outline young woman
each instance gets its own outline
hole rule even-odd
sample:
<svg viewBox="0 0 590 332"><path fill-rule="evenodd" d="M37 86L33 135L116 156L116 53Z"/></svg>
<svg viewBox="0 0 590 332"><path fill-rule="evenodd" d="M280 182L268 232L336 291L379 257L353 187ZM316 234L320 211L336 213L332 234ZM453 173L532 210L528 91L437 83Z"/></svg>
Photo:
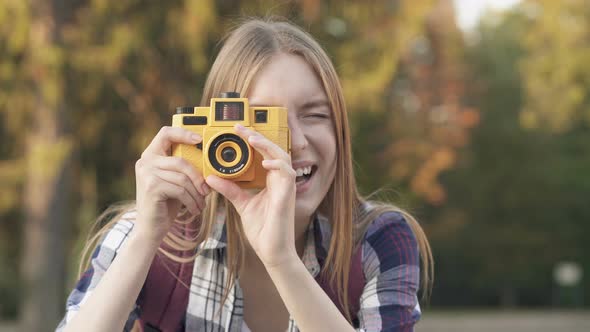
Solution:
<svg viewBox="0 0 590 332"><path fill-rule="evenodd" d="M137 197L135 203L117 208L118 213L90 242L86 248L96 247L87 269L68 299L66 316L57 329L61 331L130 331L142 310L136 303L154 258L161 253L166 260L187 261L163 249L163 245L189 253L194 266L185 318L177 331L353 331L410 331L421 315L417 295L421 278L427 294L432 280L432 258L427 239L416 221L394 206L368 201L359 195L353 175L350 134L341 86L331 61L316 41L296 26L282 21L251 20L242 24L230 34L211 69L202 98L202 105L209 105L210 99L226 91L238 91L254 105L287 107L291 141L291 156L262 135L238 125L234 131L265 157L262 166L268 171L265 189L258 192L243 190L233 182L210 175L206 178L185 160L170 156L170 148L174 143L196 144L202 141L201 137L181 128L163 127L136 162ZM358 303L349 303L348 285L353 253L360 251L364 285ZM331 281L341 307L334 303L314 278L319 274ZM196 231L196 236L188 236L182 231L187 225Z"/></svg>

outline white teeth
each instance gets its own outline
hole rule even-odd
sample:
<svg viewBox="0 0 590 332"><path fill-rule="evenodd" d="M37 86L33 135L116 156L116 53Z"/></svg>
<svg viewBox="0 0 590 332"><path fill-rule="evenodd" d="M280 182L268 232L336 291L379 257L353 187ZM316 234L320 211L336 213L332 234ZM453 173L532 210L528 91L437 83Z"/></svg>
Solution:
<svg viewBox="0 0 590 332"><path fill-rule="evenodd" d="M308 167L298 168L296 170L296 176L310 175L312 168L312 166L306 166Z"/></svg>

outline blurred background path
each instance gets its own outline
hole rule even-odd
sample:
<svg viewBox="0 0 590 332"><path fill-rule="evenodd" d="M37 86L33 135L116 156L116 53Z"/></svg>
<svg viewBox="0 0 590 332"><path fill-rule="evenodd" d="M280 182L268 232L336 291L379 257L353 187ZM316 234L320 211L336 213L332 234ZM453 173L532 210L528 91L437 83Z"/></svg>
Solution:
<svg viewBox="0 0 590 332"><path fill-rule="evenodd" d="M498 312L493 311L485 312L426 312L424 318L416 327L415 332L465 332L469 331L486 332L495 332L497 331L508 332L586 332L590 331L590 312L586 311L505 311Z"/></svg>
<svg viewBox="0 0 590 332"><path fill-rule="evenodd" d="M590 332L590 311L472 311L463 311L459 312L447 311L438 311L436 312L426 312L425 316L415 328L415 332L499 332ZM7 323L0 323L0 332L20 332L15 323Z"/></svg>

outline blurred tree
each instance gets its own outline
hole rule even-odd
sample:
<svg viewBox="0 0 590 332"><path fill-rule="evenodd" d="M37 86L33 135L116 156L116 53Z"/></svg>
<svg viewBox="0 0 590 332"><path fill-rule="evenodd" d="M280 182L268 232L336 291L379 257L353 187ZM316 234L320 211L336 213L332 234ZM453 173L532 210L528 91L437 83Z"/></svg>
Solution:
<svg viewBox="0 0 590 332"><path fill-rule="evenodd" d="M359 124L354 140L361 142L355 151L362 161L371 161L362 166L369 171L360 173L361 184L373 189L383 186L397 188L417 204L424 201L434 204L443 204L446 198L445 190L439 182L439 175L454 166L458 150L468 143L470 130L478 123L478 113L464 104L466 68L462 64L463 44L462 35L456 24L452 0L436 0L422 15L422 26L406 37L406 46L397 57L394 75L390 76L380 95L385 93L378 108L363 107L362 111L368 110L374 113L361 112L353 114L353 123ZM374 128L382 128L382 130L370 130Z"/></svg>
<svg viewBox="0 0 590 332"><path fill-rule="evenodd" d="M432 231L433 241L438 249L440 296L449 296L460 289L462 294L454 300L464 305L476 304L479 300L468 295L483 296L483 303L511 306L520 302L515 287L522 287L532 280L540 280L529 274L538 271L531 267L546 258L534 253L550 240L546 225L538 222L539 211L534 208L544 203L546 188L541 189L542 171L539 164L545 154L536 143L542 142L541 137L523 132L518 123L518 113L522 104L521 82L517 69L517 62L524 55L520 45L523 21L521 16L512 16L497 26L482 24L479 31L479 42L469 50L468 58L472 68L472 79L469 90L472 101L481 111L482 121L463 157L458 168L446 174L443 179L449 191L449 201ZM457 275L457 269L464 272Z"/></svg>
<svg viewBox="0 0 590 332"><path fill-rule="evenodd" d="M590 7L585 0L570 0L557 2L545 0L527 0L519 8L527 20L527 28L524 34L523 45L528 55L519 62L526 94L526 102L519 117L523 127L540 132L549 132L558 134L552 138L553 149L550 158L552 166L547 181L551 183L553 191L559 193L549 201L552 209L560 211L559 228L561 235L566 237L562 246L569 249L569 255L560 255L559 259L575 260L583 264L585 276L585 302L590 304L590 259L587 254L590 250L590 243L586 240L590 234L590 225L586 221L590 216L590 210L587 206L587 198L590 192L590 145L586 143L590 140L590 42Z"/></svg>
<svg viewBox="0 0 590 332"><path fill-rule="evenodd" d="M12 147L5 147L10 159L3 161L2 166L10 176L12 184L2 188L9 200L3 200L2 210L7 211L14 207L20 188L24 197L21 207L24 218L21 267L22 299L21 307L22 331L43 331L48 324L54 324L62 313L54 304L62 299L65 255L62 238L69 215L68 203L70 178L68 172L73 149L73 140L69 134L64 96L64 71L65 57L61 32L61 28L69 18L70 11L60 6L73 7L70 3L54 1L33 1L26 3L15 1L4 1L0 7L2 30L8 33L2 37L3 52L8 56L3 59L1 82L6 88L0 99L2 115L6 120L3 131L13 135Z"/></svg>
<svg viewBox="0 0 590 332"><path fill-rule="evenodd" d="M587 0L552 1L548 0L528 0L520 8L527 16L529 26L523 39L524 48L531 54L520 63L526 91L526 101L521 117L521 123L528 128L544 128L557 132L564 132L582 122L590 123L590 96L587 91L590 84L590 45L587 41L590 37L590 7Z"/></svg>
<svg viewBox="0 0 590 332"><path fill-rule="evenodd" d="M461 158L458 167L443 176L443 182L449 193L448 205L437 211L438 218L430 233L438 258L438 279L435 302L460 305L551 305L552 273L555 264L561 260L588 261L584 256L585 241L583 235L590 210L582 207L590 189L590 174L581 170L590 168L590 148L585 143L590 137L586 126L582 125L565 135L556 135L543 130L529 131L522 127L519 121L521 108L530 101L526 89L526 73L518 70L519 65L537 56L524 46L522 41L536 26L528 24L527 13L517 10L502 17L492 16L481 25L477 42L470 48L467 59L471 69L471 79L468 85L470 102L481 111L482 121Z"/></svg>
<svg viewBox="0 0 590 332"><path fill-rule="evenodd" d="M386 164L391 165L389 174L395 179L408 182L409 187L424 200L432 204L442 204L446 198L445 190L438 180L439 175L455 166L458 150L468 143L470 130L479 122L479 113L465 105L465 81L466 69L463 63L464 48L462 34L457 27L452 0L439 0L429 14L424 34L415 38L410 49L405 53L400 64L400 69L391 89L390 102L394 111L388 128L392 133L392 142L382 155Z"/></svg>
<svg viewBox="0 0 590 332"><path fill-rule="evenodd" d="M24 50L27 46L29 26L28 8L26 3L19 1L5 1L0 4L0 135L0 199L0 215L2 219L0 226L0 315L16 314L15 302L18 296L18 255L20 222L23 218L18 218L18 210L24 177L25 161L21 156L24 149L24 112L19 112L25 104L30 104L29 94L22 90L27 89L24 77L24 73L19 70L18 63L22 63Z"/></svg>

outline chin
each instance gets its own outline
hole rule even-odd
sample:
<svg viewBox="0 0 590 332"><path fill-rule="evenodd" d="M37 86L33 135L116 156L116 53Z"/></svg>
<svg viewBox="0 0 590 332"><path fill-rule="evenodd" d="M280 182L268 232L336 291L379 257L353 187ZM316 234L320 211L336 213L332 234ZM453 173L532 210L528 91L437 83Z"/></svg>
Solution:
<svg viewBox="0 0 590 332"><path fill-rule="evenodd" d="M304 215L308 215L310 216L320 209L323 210L319 212L324 212L325 205L323 204L329 191L325 193L316 193L316 195L310 195L300 196L296 198L295 207L295 212L297 216L299 214Z"/></svg>
<svg viewBox="0 0 590 332"><path fill-rule="evenodd" d="M296 199L295 208L295 216L297 220L304 218L309 218L313 215L319 204L314 204L307 199L301 198L302 199L298 199L300 198Z"/></svg>

